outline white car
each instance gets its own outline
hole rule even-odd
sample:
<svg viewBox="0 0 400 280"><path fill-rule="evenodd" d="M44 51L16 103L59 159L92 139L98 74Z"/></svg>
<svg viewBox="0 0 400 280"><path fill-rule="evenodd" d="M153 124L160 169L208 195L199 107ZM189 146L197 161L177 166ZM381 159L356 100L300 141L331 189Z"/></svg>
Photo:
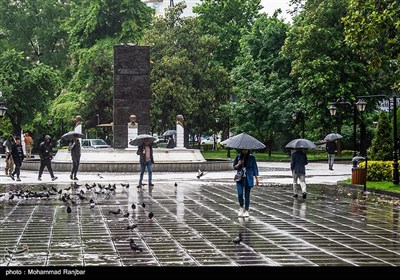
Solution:
<svg viewBox="0 0 400 280"><path fill-rule="evenodd" d="M205 144L212 145L214 144L214 139L213 135L211 136L210 136L204 139L202 139L200 143L202 144L200 145L207 145ZM220 143L221 142L221 138L219 135L217 138L217 143Z"/></svg>
<svg viewBox="0 0 400 280"><path fill-rule="evenodd" d="M103 139L81 139L81 144L82 148L111 148L111 146L106 143Z"/></svg>

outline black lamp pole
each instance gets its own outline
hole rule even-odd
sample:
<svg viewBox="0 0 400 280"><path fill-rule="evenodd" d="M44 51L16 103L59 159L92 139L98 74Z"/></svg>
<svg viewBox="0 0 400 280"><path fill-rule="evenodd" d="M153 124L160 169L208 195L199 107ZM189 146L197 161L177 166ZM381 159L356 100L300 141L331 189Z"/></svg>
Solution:
<svg viewBox="0 0 400 280"><path fill-rule="evenodd" d="M398 160L398 146L397 141L398 143L397 136L397 98L394 94L393 99L393 148L393 184L398 186L399 182L399 170L398 165L399 167Z"/></svg>

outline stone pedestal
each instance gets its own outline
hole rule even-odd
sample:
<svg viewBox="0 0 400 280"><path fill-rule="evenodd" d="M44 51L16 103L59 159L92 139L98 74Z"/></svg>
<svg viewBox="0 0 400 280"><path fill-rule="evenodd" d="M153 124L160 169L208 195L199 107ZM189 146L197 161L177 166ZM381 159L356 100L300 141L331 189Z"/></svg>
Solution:
<svg viewBox="0 0 400 280"><path fill-rule="evenodd" d="M129 128L129 123L128 126L128 147L136 147L134 146L129 144L131 140L132 140L138 136L138 129L137 127L133 128Z"/></svg>
<svg viewBox="0 0 400 280"><path fill-rule="evenodd" d="M184 130L183 126L177 123L176 130L176 148L184 148Z"/></svg>

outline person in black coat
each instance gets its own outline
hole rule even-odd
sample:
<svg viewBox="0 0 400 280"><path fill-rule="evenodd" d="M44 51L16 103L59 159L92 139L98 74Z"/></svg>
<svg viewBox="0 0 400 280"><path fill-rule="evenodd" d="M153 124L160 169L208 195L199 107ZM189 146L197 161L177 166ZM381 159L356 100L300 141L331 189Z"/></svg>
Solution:
<svg viewBox="0 0 400 280"><path fill-rule="evenodd" d="M333 170L334 159L335 157L336 149L336 145L335 141L328 141L326 144L326 150L328 154L328 162L329 170Z"/></svg>
<svg viewBox="0 0 400 280"><path fill-rule="evenodd" d="M70 141L68 149L71 153L72 161L73 164L70 176L71 181L72 180L78 180L77 175L78 169L80 164L81 152L81 147L80 143L79 136L78 134L74 134L73 137L74 138Z"/></svg>
<svg viewBox="0 0 400 280"><path fill-rule="evenodd" d="M15 167L14 170L10 176L13 181L16 178L13 176L17 175L17 181L21 181L20 178L20 168L24 159L24 155L23 148L21 144L21 138L18 136L16 136L15 139L15 143L13 143L11 151L11 155L13 159Z"/></svg>
<svg viewBox="0 0 400 280"><path fill-rule="evenodd" d="M295 149L295 150L291 155L291 163L290 167L292 171L293 179L293 193L294 191L293 197L297 198L298 197L297 190L297 184L298 180L300 181L300 185L302 192L302 197L305 199L307 195L306 188L306 184L305 179L306 171L305 167L308 163L308 159L306 153L301 149Z"/></svg>
<svg viewBox="0 0 400 280"><path fill-rule="evenodd" d="M48 167L47 168L53 181L57 179L56 175L55 177L51 165L51 161L53 158L52 141L51 136L47 135L44 137L44 141L40 143L39 148L39 156L41 161L40 163L40 167L39 171L38 180L41 181L41 177L43 173L44 169L44 167Z"/></svg>

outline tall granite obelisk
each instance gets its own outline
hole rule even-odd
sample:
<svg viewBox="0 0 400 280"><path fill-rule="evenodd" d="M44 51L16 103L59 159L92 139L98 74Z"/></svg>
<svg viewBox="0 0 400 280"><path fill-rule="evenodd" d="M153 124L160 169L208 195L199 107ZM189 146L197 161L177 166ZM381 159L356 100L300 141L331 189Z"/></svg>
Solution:
<svg viewBox="0 0 400 280"><path fill-rule="evenodd" d="M148 134L150 131L150 113L151 103L150 80L150 46L139 46L126 44L128 45L118 45L114 46L114 88L113 111L113 119L114 123L113 130L113 147L117 149L119 148L123 149L128 147L128 134L127 123L131 114L136 115L138 126L138 134Z"/></svg>

